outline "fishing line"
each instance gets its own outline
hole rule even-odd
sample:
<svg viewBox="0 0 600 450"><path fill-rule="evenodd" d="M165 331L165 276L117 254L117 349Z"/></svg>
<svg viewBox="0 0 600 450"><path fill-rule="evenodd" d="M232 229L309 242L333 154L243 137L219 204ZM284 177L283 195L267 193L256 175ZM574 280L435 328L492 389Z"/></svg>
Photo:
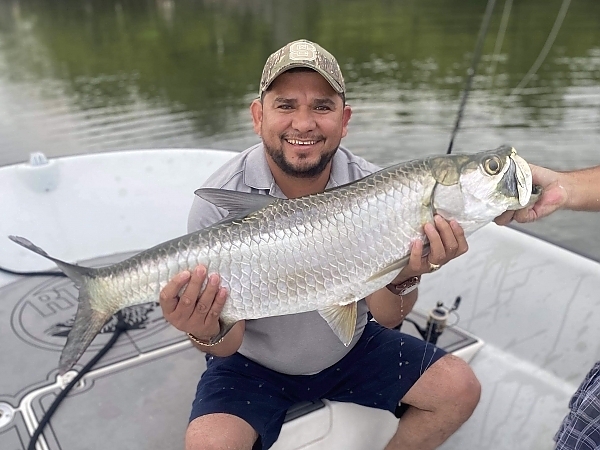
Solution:
<svg viewBox="0 0 600 450"><path fill-rule="evenodd" d="M432 344L432 353L430 358L424 369L423 364L425 359L425 355L427 350L427 346L430 342L434 331L434 326L432 323L428 328L428 332L427 334L425 350L423 356L420 369L420 376L431 366L432 361L437 351L437 337L436 340L436 344Z"/></svg>
<svg viewBox="0 0 600 450"><path fill-rule="evenodd" d="M76 386L83 376L87 374L92 368L108 351L114 344L122 333L129 328L123 319L121 314L118 314L118 321L113 334L108 342L104 346L81 370L73 379L57 396L42 418L31 437L27 450L35 450L36 443L43 430L48 423L60 404L72 389Z"/></svg>
<svg viewBox="0 0 600 450"><path fill-rule="evenodd" d="M468 75L465 88L462 97L454 128L451 137L449 145L446 154L450 154L452 150L455 138L459 129L469 93L471 88L476 69L479 62L485 38L489 25L496 0L488 0L485 13L479 33L471 65L467 73Z"/></svg>
<svg viewBox="0 0 600 450"><path fill-rule="evenodd" d="M90 360L64 389L60 392L44 415L34 431L30 440L27 450L35 450L37 442L44 429L59 406L68 394L78 383L114 345L121 334L132 327L128 324L122 311L120 311L116 314L117 320L114 331L110 339L98 353ZM50 276L67 277L64 273L56 271L36 271L26 272L16 271L0 267L0 272L22 276Z"/></svg>
<svg viewBox="0 0 600 450"><path fill-rule="evenodd" d="M518 85L513 90L506 99L506 102L519 93L530 81L541 66L548 54L561 27L570 5L571 0L563 0L562 4L554 24L545 43L536 60L530 69Z"/></svg>
<svg viewBox="0 0 600 450"><path fill-rule="evenodd" d="M55 271L37 271L25 272L17 271L5 268L0 266L0 271L11 275L26 276L52 276L67 277L63 272Z"/></svg>
<svg viewBox="0 0 600 450"><path fill-rule="evenodd" d="M428 346L430 342L432 330L433 327L429 327L427 335L425 339L425 347L423 355L422 362L421 360L420 373L419 371L420 377L424 372L423 367L426 354ZM433 360L433 353L432 355L429 363L430 365L432 358ZM435 354L435 350L434 348L434 352Z"/></svg>
<svg viewBox="0 0 600 450"><path fill-rule="evenodd" d="M494 76L496 68L497 63L497 59L502 47L505 35L512 6L513 0L506 0L504 6L503 13L497 36L493 54L491 62L491 66L489 71L490 77L490 82L489 87L493 89L494 80Z"/></svg>

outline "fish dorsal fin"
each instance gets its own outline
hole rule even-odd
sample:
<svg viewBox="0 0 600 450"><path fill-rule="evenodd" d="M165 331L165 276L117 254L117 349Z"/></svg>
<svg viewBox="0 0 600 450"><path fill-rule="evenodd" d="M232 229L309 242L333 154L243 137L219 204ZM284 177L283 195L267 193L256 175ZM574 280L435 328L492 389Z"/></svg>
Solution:
<svg viewBox="0 0 600 450"><path fill-rule="evenodd" d="M250 214L269 205L279 199L269 195L248 193L224 189L212 188L199 188L194 192L197 196L207 201L220 208L227 210L229 214L222 222L245 217Z"/></svg>
<svg viewBox="0 0 600 450"><path fill-rule="evenodd" d="M325 319L334 332L346 347L351 343L355 333L357 317L357 303L354 301L344 305L338 305L332 306L318 310L319 314Z"/></svg>

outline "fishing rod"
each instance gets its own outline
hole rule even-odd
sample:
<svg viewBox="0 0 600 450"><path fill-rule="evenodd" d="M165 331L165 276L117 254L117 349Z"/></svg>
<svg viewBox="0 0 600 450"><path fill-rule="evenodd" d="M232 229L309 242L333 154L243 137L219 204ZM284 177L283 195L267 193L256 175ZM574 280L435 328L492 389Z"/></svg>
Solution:
<svg viewBox="0 0 600 450"><path fill-rule="evenodd" d="M468 74L455 124L446 154L450 154L452 150L455 138L458 132L472 84L475 73L481 56L484 40L488 30L491 17L495 4L495 0L488 0L488 2L476 44L471 65L467 73ZM571 0L563 0L555 21L539 55L525 76L511 92L505 100L507 102L522 91L541 66L548 54L556 38L565 18L571 2ZM513 0L506 0L504 10L494 51L494 55L499 53L506 28ZM495 70L495 59L494 57L492 69Z"/></svg>
<svg viewBox="0 0 600 450"><path fill-rule="evenodd" d="M424 341L436 345L438 340L438 339L447 327L455 325L456 323L448 325L448 320L453 313L457 316L456 311L460 305L461 301L461 297L457 296L452 306L446 306L443 302L438 301L435 307L430 310L428 314L427 321L424 327L420 326L416 321L408 317L403 320L413 324L413 325Z"/></svg>
<svg viewBox="0 0 600 450"><path fill-rule="evenodd" d="M446 154L450 154L452 150L455 138L458 132L472 84L475 73L482 53L483 45L490 23L492 14L495 6L496 0L488 0L488 1L484 15L476 44L471 65L467 73L467 79L465 88L462 96L453 131L451 135L450 142Z"/></svg>
<svg viewBox="0 0 600 450"><path fill-rule="evenodd" d="M450 154L452 150L455 138L458 132L466 105L469 93L471 89L474 76L482 53L483 45L490 23L496 0L488 0L488 1L477 39L472 61L469 69L466 84L463 93L454 127L446 154ZM456 311L460 304L461 298L457 297L452 307L446 307L442 302L438 302L435 308L430 310L426 326L422 328L416 322L409 318L403 319L413 324L423 339L428 343L436 344L439 337L447 326L447 320L450 313ZM401 324L395 329L400 329Z"/></svg>

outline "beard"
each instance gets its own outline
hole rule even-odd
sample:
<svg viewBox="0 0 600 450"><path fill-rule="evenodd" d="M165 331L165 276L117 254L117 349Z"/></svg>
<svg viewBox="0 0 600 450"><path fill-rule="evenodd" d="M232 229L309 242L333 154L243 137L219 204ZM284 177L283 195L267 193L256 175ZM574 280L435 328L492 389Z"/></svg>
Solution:
<svg viewBox="0 0 600 450"><path fill-rule="evenodd" d="M333 158L337 150L338 146L335 146L333 150L328 151L321 154L319 160L312 164L308 165L309 164L302 165L302 158L300 159L300 163L296 166L291 164L286 158L282 148L275 148L268 145L263 140L263 144L266 152L280 169L286 174L298 178L314 178L322 173Z"/></svg>

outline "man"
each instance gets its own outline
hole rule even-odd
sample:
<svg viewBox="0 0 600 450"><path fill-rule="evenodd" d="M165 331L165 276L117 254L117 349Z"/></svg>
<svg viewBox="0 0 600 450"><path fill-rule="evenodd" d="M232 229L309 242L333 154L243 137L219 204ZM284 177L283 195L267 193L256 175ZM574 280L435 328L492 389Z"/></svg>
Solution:
<svg viewBox="0 0 600 450"><path fill-rule="evenodd" d="M177 328L185 332L199 349L207 353L207 369L200 380L186 435L186 449L267 449L277 440L287 408L300 401L322 398L355 403L393 411L401 400L407 407L396 433L386 449L435 449L466 421L478 403L481 388L470 367L463 361L415 338L384 327L396 327L415 304L420 277L467 251L467 244L460 225L437 218L423 228L430 241L430 253L424 257L422 242L414 242L409 263L398 275L390 287L375 292L360 302L354 337L348 348L344 346L317 312L265 318L238 322L216 345L207 344L219 331L218 318L228 294L219 285L219 274L207 274L204 267L177 275L161 292L161 305L166 319ZM341 71L334 57L315 43L303 40L287 44L268 58L261 78L259 99L253 101L250 108L255 130L263 142L236 156L208 180L206 186L292 198L319 192L369 175L379 169L340 146L341 139L346 135L352 109L345 103L345 87ZM224 212L200 199L196 199L190 213L188 227L191 232L214 223L223 217ZM369 310L378 323L366 319Z"/></svg>
<svg viewBox="0 0 600 450"><path fill-rule="evenodd" d="M543 191L542 196L531 208L518 211L505 213L495 220L500 225L508 224L513 219L519 222L531 222L546 216L560 209L565 209L587 211L600 211L600 166L571 172L557 172L541 167L531 165L534 184L542 185ZM554 438L556 442L556 450L600 450L600 361L598 361L586 376L569 403L569 411Z"/></svg>

